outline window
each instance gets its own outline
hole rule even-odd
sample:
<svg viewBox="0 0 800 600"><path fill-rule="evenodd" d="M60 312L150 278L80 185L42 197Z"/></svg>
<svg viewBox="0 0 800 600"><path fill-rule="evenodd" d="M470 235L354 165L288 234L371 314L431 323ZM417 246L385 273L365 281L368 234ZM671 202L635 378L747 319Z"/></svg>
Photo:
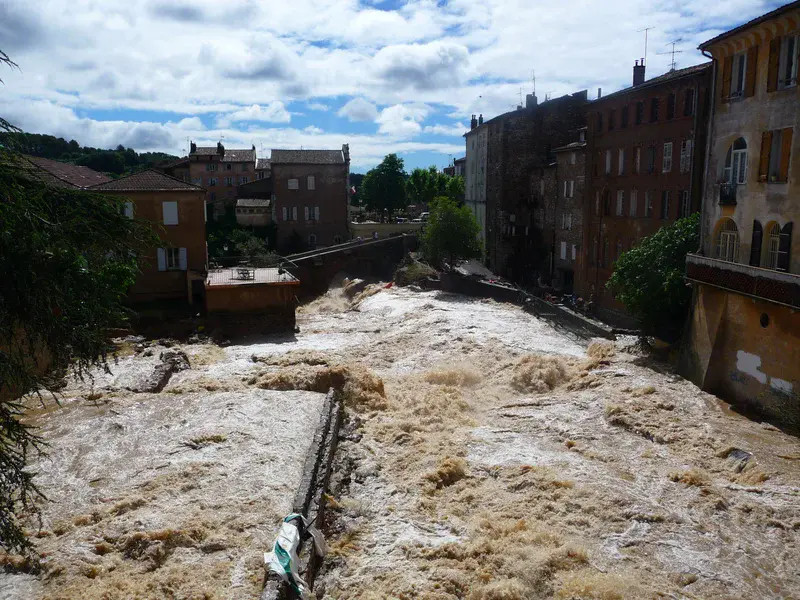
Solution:
<svg viewBox="0 0 800 600"><path fill-rule="evenodd" d="M672 119L675 117L676 97L675 93L669 93L667 101L667 119Z"/></svg>
<svg viewBox="0 0 800 600"><path fill-rule="evenodd" d="M187 252L186 248L157 248L157 253L158 271L176 270L187 270Z"/></svg>
<svg viewBox="0 0 800 600"><path fill-rule="evenodd" d="M745 86L747 55L744 51L733 56L729 98L741 98L744 94L744 86Z"/></svg>
<svg viewBox="0 0 800 600"><path fill-rule="evenodd" d="M572 214L567 212L562 213L561 226L563 230L571 230L572 226Z"/></svg>
<svg viewBox="0 0 800 600"><path fill-rule="evenodd" d="M162 207L163 225L178 225L178 205L177 201L164 201L162 203Z"/></svg>
<svg viewBox="0 0 800 600"><path fill-rule="evenodd" d="M780 236L781 232L780 227L777 223L773 223L768 231L767 242L767 250L766 263L764 266L771 269L777 269L779 252Z"/></svg>
<svg viewBox="0 0 800 600"><path fill-rule="evenodd" d="M248 183L249 179L247 176L241 176L240 179L240 184L244 184Z"/></svg>
<svg viewBox="0 0 800 600"><path fill-rule="evenodd" d="M206 165L206 171L209 172L217 171L217 169L218 165L215 163L210 163Z"/></svg>
<svg viewBox="0 0 800 600"><path fill-rule="evenodd" d="M644 116L644 102L640 101L636 103L635 114L635 123L638 125L642 124Z"/></svg>
<svg viewBox="0 0 800 600"><path fill-rule="evenodd" d="M230 163L226 163L225 168L228 171L232 171L232 164Z"/></svg>
<svg viewBox="0 0 800 600"><path fill-rule="evenodd" d="M565 241L561 241L560 244L560 256L561 260L566 260L567 254L567 242Z"/></svg>
<svg viewBox="0 0 800 600"><path fill-rule="evenodd" d="M670 208L671 192L665 189L662 193L661 214L660 216L662 220L667 220L670 215Z"/></svg>
<svg viewBox="0 0 800 600"><path fill-rule="evenodd" d="M747 145L745 139L740 137L730 146L727 155L723 175L723 181L728 183L741 185L746 183L747 173Z"/></svg>
<svg viewBox="0 0 800 600"><path fill-rule="evenodd" d="M629 106L627 105L621 109L621 125L620 123L621 128L625 128L628 126L629 116Z"/></svg>
<svg viewBox="0 0 800 600"><path fill-rule="evenodd" d="M783 89L793 87L797 84L798 62L798 46L800 46L800 36L793 35L781 38L781 43L778 70L778 89Z"/></svg>
<svg viewBox="0 0 800 600"><path fill-rule="evenodd" d="M606 150L605 159L605 171L606 175L611 173L612 164L611 166L612 160L612 156L610 148L609 150Z"/></svg>
<svg viewBox="0 0 800 600"><path fill-rule="evenodd" d="M604 194L603 207L603 216L611 216L611 208L610 191L606 190Z"/></svg>
<svg viewBox="0 0 800 600"><path fill-rule="evenodd" d="M291 220L296 221L297 221L298 214L298 210L297 206L293 206L291 209Z"/></svg>
<svg viewBox="0 0 800 600"><path fill-rule="evenodd" d="M763 229L760 222L754 219L751 242L750 265L758 267L761 266L761 259L763 235Z"/></svg>
<svg viewBox="0 0 800 600"><path fill-rule="evenodd" d="M339 235L335 235L333 239L333 243L335 244L339 244L342 243L342 237Z"/></svg>
<svg viewBox="0 0 800 600"><path fill-rule="evenodd" d="M211 202L215 202L216 200L216 192L212 191L209 196Z"/></svg>
<svg viewBox="0 0 800 600"><path fill-rule="evenodd" d="M564 198L572 198L574 195L574 180L564 180L564 188L563 192Z"/></svg>
<svg viewBox="0 0 800 600"><path fill-rule="evenodd" d="M647 163L648 161L647 170L648 173L654 173L655 169L656 154L656 150L655 146L650 146L648 149Z"/></svg>
<svg viewBox="0 0 800 600"><path fill-rule="evenodd" d="M608 128L609 131L615 129L615 116L616 111L612 109L612 110L609 111Z"/></svg>
<svg viewBox="0 0 800 600"><path fill-rule="evenodd" d="M635 189L631 190L629 205L629 217L636 217L637 213L638 205L638 191Z"/></svg>
<svg viewBox="0 0 800 600"><path fill-rule="evenodd" d="M193 177L191 183L193 183L195 185L202 186L202 178L200 177Z"/></svg>
<svg viewBox="0 0 800 600"><path fill-rule="evenodd" d="M634 173L639 174L641 171L641 147L636 147L634 151L635 152L634 157Z"/></svg>
<svg viewBox="0 0 800 600"><path fill-rule="evenodd" d="M313 217L315 221L319 221L320 217L320 210L319 206L315 206L314 208Z"/></svg>
<svg viewBox="0 0 800 600"><path fill-rule="evenodd" d="M288 207L284 207L286 206L282 207L282 219L283 221L287 221L288 219Z"/></svg>
<svg viewBox="0 0 800 600"><path fill-rule="evenodd" d="M315 176L311 175L307 177L307 189L310 190L315 190Z"/></svg>
<svg viewBox="0 0 800 600"><path fill-rule="evenodd" d="M572 244L571 251L571 257L572 261L575 261L576 259L577 252L576 248L576 244Z"/></svg>
<svg viewBox="0 0 800 600"><path fill-rule="evenodd" d="M716 240L716 258L732 262L736 262L738 258L739 240L737 227L732 219L725 218L718 224Z"/></svg>
<svg viewBox="0 0 800 600"><path fill-rule="evenodd" d="M762 136L762 140L760 164L760 179L773 183L784 183L788 181L789 163L793 133L792 127L783 129L765 132Z"/></svg>
<svg viewBox="0 0 800 600"><path fill-rule="evenodd" d="M258 171L257 174L257 178L258 180L262 180L264 177L264 172L262 171Z"/></svg>
<svg viewBox="0 0 800 600"><path fill-rule="evenodd" d="M683 116L692 116L694 113L694 89L690 88L684 92L684 99Z"/></svg>
<svg viewBox="0 0 800 600"><path fill-rule="evenodd" d="M248 163L242 163L241 166L241 171L243 172L247 172L248 170Z"/></svg>
<svg viewBox="0 0 800 600"><path fill-rule="evenodd" d="M621 147L618 152L618 174L623 176L625 169L625 150Z"/></svg>
<svg viewBox="0 0 800 600"><path fill-rule="evenodd" d="M667 173L671 172L672 168L672 164L673 146L672 142L665 142L663 148L662 172Z"/></svg>
<svg viewBox="0 0 800 600"><path fill-rule="evenodd" d="M645 207L645 217L653 217L653 191L645 191L644 201Z"/></svg>
<svg viewBox="0 0 800 600"><path fill-rule="evenodd" d="M225 185L229 187L233 185L233 177L229 176L228 176L226 177L225 178Z"/></svg>
<svg viewBox="0 0 800 600"><path fill-rule="evenodd" d="M288 189L293 190L298 190L299 186L298 179L288 179Z"/></svg>
<svg viewBox="0 0 800 600"><path fill-rule="evenodd" d="M616 214L618 216L624 216L624 190L617 190Z"/></svg>
<svg viewBox="0 0 800 600"><path fill-rule="evenodd" d="M571 152L570 155L569 163L572 165L575 165L577 161L577 157L576 152Z"/></svg>
<svg viewBox="0 0 800 600"><path fill-rule="evenodd" d="M313 248L315 248L317 243L317 238L316 234L311 233L310 235L309 233L308 241L309 245Z"/></svg>
<svg viewBox="0 0 800 600"><path fill-rule="evenodd" d="M304 209L304 219L305 221L309 221L310 219L310 210L308 206L305 206Z"/></svg>
<svg viewBox="0 0 800 600"><path fill-rule="evenodd" d="M691 205L689 191L687 190L681 190L680 211L680 217L683 218L688 217L691 213Z"/></svg>
<svg viewBox="0 0 800 600"><path fill-rule="evenodd" d="M123 213L127 218L132 219L134 215L134 207L133 202L125 201L123 208Z"/></svg>
<svg viewBox="0 0 800 600"><path fill-rule="evenodd" d="M691 169L692 140L688 140L681 141L680 156L680 173L689 173Z"/></svg>
<svg viewBox="0 0 800 600"><path fill-rule="evenodd" d="M658 121L659 117L659 107L660 103L659 98L651 98L650 118L650 122L654 122Z"/></svg>

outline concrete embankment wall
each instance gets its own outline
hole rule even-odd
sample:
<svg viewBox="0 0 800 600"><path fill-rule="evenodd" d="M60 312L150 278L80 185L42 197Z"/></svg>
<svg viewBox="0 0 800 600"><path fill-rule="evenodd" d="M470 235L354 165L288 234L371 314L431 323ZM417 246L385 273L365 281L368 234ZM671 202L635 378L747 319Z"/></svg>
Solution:
<svg viewBox="0 0 800 600"><path fill-rule="evenodd" d="M365 239L372 238L374 233L377 232L379 238L383 238L404 233L418 233L422 228L424 223L419 222L415 223L411 222L401 223L356 223L352 222L348 225L350 233L353 238L361 237Z"/></svg>

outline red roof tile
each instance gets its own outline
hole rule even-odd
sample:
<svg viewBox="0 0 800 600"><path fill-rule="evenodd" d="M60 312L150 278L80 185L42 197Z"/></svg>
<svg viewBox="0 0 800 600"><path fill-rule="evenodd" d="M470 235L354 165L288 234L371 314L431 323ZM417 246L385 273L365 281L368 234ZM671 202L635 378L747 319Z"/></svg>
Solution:
<svg viewBox="0 0 800 600"><path fill-rule="evenodd" d="M151 169L150 169L91 187L92 191L203 191L204 188L191 184L170 176Z"/></svg>

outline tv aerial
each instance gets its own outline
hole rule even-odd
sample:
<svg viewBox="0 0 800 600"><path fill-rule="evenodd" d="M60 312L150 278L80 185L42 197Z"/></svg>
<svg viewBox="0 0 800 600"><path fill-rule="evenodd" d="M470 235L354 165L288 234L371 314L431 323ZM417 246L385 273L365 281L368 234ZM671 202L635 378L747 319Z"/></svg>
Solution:
<svg viewBox="0 0 800 600"><path fill-rule="evenodd" d="M676 67L675 54L682 53L682 50L676 50L675 47L678 42L682 41L682 37L678 39L673 41L668 44L669 46L671 43L672 48L671 51L659 53L656 54L663 55L671 55L671 66L670 70L674 71Z"/></svg>

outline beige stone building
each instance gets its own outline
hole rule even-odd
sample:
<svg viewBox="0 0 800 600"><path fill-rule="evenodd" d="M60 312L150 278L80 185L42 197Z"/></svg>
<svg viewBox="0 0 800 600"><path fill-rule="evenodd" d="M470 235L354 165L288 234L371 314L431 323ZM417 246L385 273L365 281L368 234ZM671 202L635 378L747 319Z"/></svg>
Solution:
<svg viewBox="0 0 800 600"><path fill-rule="evenodd" d="M791 427L800 426L800 242L793 229L800 216L800 144L796 130L800 122L800 88L797 81L800 40L800 2L793 2L702 44L699 48L714 59L714 98L705 175L700 252L687 257L687 276L694 285L694 309L683 367L686 373L704 388Z"/></svg>

